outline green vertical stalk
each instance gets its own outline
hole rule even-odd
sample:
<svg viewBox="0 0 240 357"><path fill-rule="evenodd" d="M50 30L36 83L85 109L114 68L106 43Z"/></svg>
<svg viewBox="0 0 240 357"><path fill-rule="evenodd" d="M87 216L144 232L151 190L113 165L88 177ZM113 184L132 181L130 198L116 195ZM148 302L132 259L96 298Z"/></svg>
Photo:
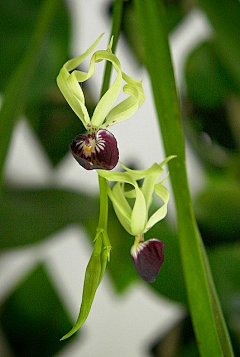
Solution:
<svg viewBox="0 0 240 357"><path fill-rule="evenodd" d="M113 35L114 39L112 47L112 52L115 53L116 47L120 32L121 26L122 16L123 4L123 0L115 0L113 6L112 24L111 33L111 38ZM112 67L112 63L108 61L106 61L104 76L101 92L101 98L105 93L109 87L111 72Z"/></svg>
<svg viewBox="0 0 240 357"><path fill-rule="evenodd" d="M0 113L0 138L1 136L0 145L1 148L0 153L0 192L2 185L2 179L3 167L14 124L19 117L24 112L24 108L28 98L28 92L35 73L36 67L39 59L39 55L45 36L60 0L45 0L43 3L38 16L38 20L28 49L17 67L13 72L3 97L3 101Z"/></svg>
<svg viewBox="0 0 240 357"><path fill-rule="evenodd" d="M164 144L166 156L177 155L176 159L169 163L170 174L176 205L180 248L190 311L200 354L205 357L233 356L232 348L208 264L208 262L194 216L188 184L186 169L184 140L181 121L179 102L176 89L168 40L168 33L164 7L161 0L134 0L145 54L145 61L151 81L153 92Z"/></svg>

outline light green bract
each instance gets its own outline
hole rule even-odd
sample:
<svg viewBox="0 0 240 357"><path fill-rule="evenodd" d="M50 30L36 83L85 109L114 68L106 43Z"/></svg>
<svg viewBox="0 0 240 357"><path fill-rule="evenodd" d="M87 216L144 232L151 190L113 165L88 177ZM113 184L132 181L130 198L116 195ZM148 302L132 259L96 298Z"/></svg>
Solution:
<svg viewBox="0 0 240 357"><path fill-rule="evenodd" d="M154 164L148 169L139 171L137 170L131 170L120 163L125 172L111 172L103 170L97 170L99 176L103 177L109 181L116 181L116 183L112 189L108 186L108 194L113 204L115 212L120 222L126 231L131 235L139 237L143 235L154 225L165 217L167 213L167 206L169 199L169 193L166 187L163 185L169 175L167 175L163 181L157 182L160 176L163 172L163 165L176 156L170 156L160 164ZM152 200L153 192L163 201L163 205L149 217L149 210ZM125 190L125 184L130 184L134 188L131 190ZM137 181L144 179L140 188ZM134 199L134 204L130 206L129 199Z"/></svg>
<svg viewBox="0 0 240 357"><path fill-rule="evenodd" d="M108 46L107 50L100 50L95 52L91 58L88 72L86 72L75 70L93 50L101 39L102 34L87 51L83 54L66 62L61 69L57 78L57 83L59 88L70 106L82 122L84 126L88 131L92 128L98 128L105 129L119 122L129 119L143 103L145 98L142 86L142 81L135 80L122 72L120 62L116 56L111 51L113 41L113 37ZM95 109L91 119L90 118L85 104L85 100L83 92L79 84L86 81L93 76L95 69L95 64L103 60L111 62L117 73L116 79L99 101ZM123 92L130 96L124 100L113 108L112 108L116 100L120 93L122 86L122 79L127 83L123 87Z"/></svg>

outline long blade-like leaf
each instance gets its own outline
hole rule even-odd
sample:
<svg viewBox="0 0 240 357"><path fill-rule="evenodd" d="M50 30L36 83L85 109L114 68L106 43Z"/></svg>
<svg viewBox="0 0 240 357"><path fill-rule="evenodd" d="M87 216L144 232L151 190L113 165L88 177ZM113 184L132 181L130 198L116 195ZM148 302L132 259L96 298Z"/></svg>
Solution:
<svg viewBox="0 0 240 357"><path fill-rule="evenodd" d="M228 338L226 328L221 329L225 336L219 334L218 324L225 326L225 324L219 304L215 304L213 309L213 302L218 300L215 289L210 289L208 277L201 248L201 242L193 212L186 171L184 142L182 129L180 112L171 59L168 41L167 23L165 17L164 7L162 1L148 0L135 0L135 5L139 23L139 28L142 35L142 40L145 52L145 62L151 79L153 91L166 153L166 156L173 155L177 155L176 159L169 163L170 173L175 199L177 211L179 237L183 267L188 295L189 305L199 349L201 356L209 357L210 356L233 356L231 345ZM218 311L219 320L215 320L216 308Z"/></svg>
<svg viewBox="0 0 240 357"><path fill-rule="evenodd" d="M28 91L35 72L36 66L38 62L41 48L47 31L60 0L45 0L38 17L39 19L28 50L13 73L9 81L9 83L4 94L2 106L0 113L0 129L1 137L0 144L1 148L0 153L0 187L2 181L1 181L3 166L11 136L12 130L15 123L19 116L23 113L24 107L28 98Z"/></svg>

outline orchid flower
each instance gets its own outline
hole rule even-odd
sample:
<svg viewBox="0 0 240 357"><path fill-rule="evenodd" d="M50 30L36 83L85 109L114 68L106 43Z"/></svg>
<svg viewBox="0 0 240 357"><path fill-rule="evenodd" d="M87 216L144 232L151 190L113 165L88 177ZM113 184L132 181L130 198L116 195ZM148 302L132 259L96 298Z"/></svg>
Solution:
<svg viewBox="0 0 240 357"><path fill-rule="evenodd" d="M109 181L117 181L112 190L108 185L108 195L112 202L116 214L120 222L124 228L130 235L135 236L135 241L131 249L131 255L136 269L141 278L148 282L154 282L164 261L163 247L164 245L161 241L154 238L144 242L144 234L154 225L165 217L167 213L167 206L169 199L169 193L166 187L163 185L168 176L163 181L158 182L159 177L163 172L162 166L175 156L170 156L160 164L153 164L149 169L139 171L130 169L120 163L125 171L119 172L98 171L98 175ZM162 207L158 208L149 218L149 210L152 200L153 192L163 201ZM130 190L126 190L126 184L130 184L133 188ZM140 188L137 181L143 179L143 182ZM133 204L128 203L133 199Z"/></svg>
<svg viewBox="0 0 240 357"><path fill-rule="evenodd" d="M88 170L99 169L111 170L116 166L119 156L116 139L107 129L113 125L130 118L143 103L145 98L142 86L142 81L135 80L122 72L120 61L111 51L113 40L112 38L106 50L96 51L91 58L88 72L80 71L76 69L93 50L101 39L102 34L85 53L66 62L61 69L57 78L57 84L63 95L73 110L82 122L88 133L77 135L70 145L70 151L81 166ZM93 113L91 119L85 104L84 94L79 83L83 83L93 76L95 69L95 64L103 60L110 61L117 74L113 83L99 101ZM123 87L123 92L129 96L113 108L114 104L121 91L123 79L126 83Z"/></svg>

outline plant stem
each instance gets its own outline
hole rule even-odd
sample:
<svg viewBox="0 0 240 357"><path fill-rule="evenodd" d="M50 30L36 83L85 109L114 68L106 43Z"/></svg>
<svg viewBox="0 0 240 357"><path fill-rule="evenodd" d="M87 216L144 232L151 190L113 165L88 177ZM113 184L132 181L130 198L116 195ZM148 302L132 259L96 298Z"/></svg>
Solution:
<svg viewBox="0 0 240 357"><path fill-rule="evenodd" d="M116 48L118 39L119 37L121 27L122 15L123 4L123 0L115 0L113 5L112 26L110 39L114 35L114 39L112 47L112 52L115 53ZM111 72L112 67L112 63L108 61L106 61L104 76L101 92L101 98L105 93L109 87Z"/></svg>

